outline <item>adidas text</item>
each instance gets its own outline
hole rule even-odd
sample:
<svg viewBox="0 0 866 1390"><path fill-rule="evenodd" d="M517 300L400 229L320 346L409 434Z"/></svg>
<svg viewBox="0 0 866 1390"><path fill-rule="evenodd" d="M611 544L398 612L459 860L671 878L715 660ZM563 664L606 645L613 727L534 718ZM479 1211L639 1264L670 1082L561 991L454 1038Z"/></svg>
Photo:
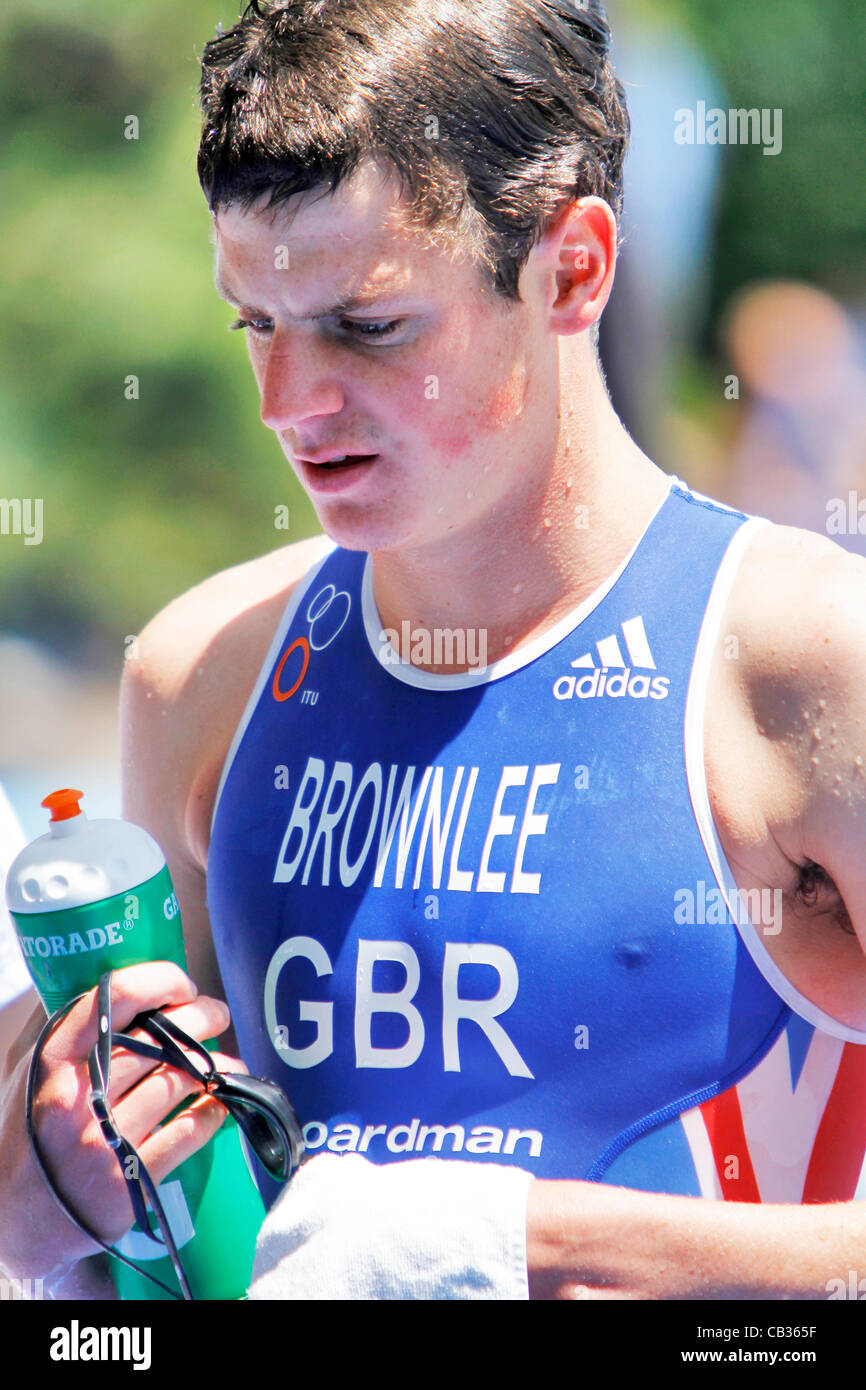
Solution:
<svg viewBox="0 0 866 1390"><path fill-rule="evenodd" d="M629 667L610 674L605 667L595 669L580 677L568 675L559 677L552 687L554 696L559 700L600 698L604 697L617 698L628 695L632 698L649 698L659 700L666 698L669 692L670 678L661 676L651 677L643 673L632 673Z"/></svg>

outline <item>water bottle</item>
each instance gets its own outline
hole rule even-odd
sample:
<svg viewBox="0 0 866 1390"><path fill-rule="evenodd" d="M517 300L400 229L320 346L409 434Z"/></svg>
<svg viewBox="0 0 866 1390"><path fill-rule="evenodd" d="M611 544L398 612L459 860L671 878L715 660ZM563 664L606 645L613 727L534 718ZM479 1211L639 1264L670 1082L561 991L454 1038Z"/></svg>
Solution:
<svg viewBox="0 0 866 1390"><path fill-rule="evenodd" d="M65 789L51 793L41 804L51 810L49 832L25 847L12 863L6 879L7 901L28 969L49 1014L96 985L104 971L157 960L169 960L186 970L181 918L169 872L158 844L143 828L119 819L89 819L79 806L81 791ZM235 1300L245 1296L250 1280L256 1242L265 1211L233 1119L229 1115L210 1142L171 1173L158 1189L194 1298ZM136 1225L113 1247L181 1295L170 1257ZM118 1261L111 1261L113 1279L121 1299L169 1299L170 1295Z"/></svg>

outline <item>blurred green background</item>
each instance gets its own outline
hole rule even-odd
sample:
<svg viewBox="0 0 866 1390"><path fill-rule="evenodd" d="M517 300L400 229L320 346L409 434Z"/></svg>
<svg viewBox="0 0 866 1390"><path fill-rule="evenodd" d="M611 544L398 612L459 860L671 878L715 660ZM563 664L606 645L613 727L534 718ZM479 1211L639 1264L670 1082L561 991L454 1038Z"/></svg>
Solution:
<svg viewBox="0 0 866 1390"><path fill-rule="evenodd" d="M168 600L213 572L315 531L316 521L273 436L259 422L257 393L241 335L226 332L232 314L213 291L209 216L196 178L198 58L205 40L237 18L236 0L89 0L45 0L0 10L0 126L3 136L3 207L0 237L0 496L44 499L44 542L28 548L19 537L0 536L0 630L38 643L56 659L117 683L126 639ZM827 290L861 316L866 284L866 34L860 0L678 1L620 0L612 20L641 33L684 38L708 62L730 106L785 107L785 155L769 159L746 147L723 151L715 228L707 252L708 285L691 347L672 359L666 408L679 426L661 434L659 463L701 485L699 438L731 434L737 413L722 402L719 382L727 367L717 325L736 290L765 277L802 278ZM6 706L0 777L19 742ZM274 511L289 505L290 531L275 530ZM139 139L124 138L128 116L138 117ZM126 399L125 381L138 377L139 399Z"/></svg>
<svg viewBox="0 0 866 1390"><path fill-rule="evenodd" d="M43 497L45 539L39 547L0 542L1 626L60 644L66 656L116 664L127 636L167 601L211 572L316 530L315 517L286 467L278 443L258 420L257 394L241 334L226 333L232 314L213 291L210 218L196 179L198 54L220 18L233 23L234 7L209 1L103 0L79 6L54 2L3 10L0 20L0 127L4 134L0 404L2 496ZM291 532L274 530L274 508L289 503ZM125 139L125 118L138 117L139 139ZM125 381L137 376L139 399L127 399Z"/></svg>

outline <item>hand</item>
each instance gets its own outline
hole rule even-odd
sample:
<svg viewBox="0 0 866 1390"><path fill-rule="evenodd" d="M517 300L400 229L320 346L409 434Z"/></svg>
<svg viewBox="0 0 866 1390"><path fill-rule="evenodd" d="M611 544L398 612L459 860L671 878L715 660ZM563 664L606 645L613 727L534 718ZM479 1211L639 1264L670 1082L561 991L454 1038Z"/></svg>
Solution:
<svg viewBox="0 0 866 1390"><path fill-rule="evenodd" d="M90 1084L86 1058L97 1037L96 989L92 990L73 1007L49 1038L43 1051L34 1098L34 1125L44 1160L65 1200L85 1224L109 1244L119 1239L134 1222L127 1185L115 1154L106 1144L88 1103ZM16 1064L0 1090L0 1264L15 1277L42 1277L61 1266L97 1252L99 1248L65 1218L50 1195L33 1156L24 1123L26 1081L32 1048ZM219 1102L204 1095L161 1128L161 1122L187 1097L199 1091L192 1077L116 1047L112 1053L109 1101L121 1133L135 1146L157 1185L209 1141L222 1124L227 1112ZM112 975L112 1027L122 1032L141 1011L157 1007L194 1038L203 1042L220 1035L231 1023L225 1003L197 993L196 986L180 968L166 961L122 968ZM214 1052L214 1065L226 1071L247 1071L239 1060Z"/></svg>

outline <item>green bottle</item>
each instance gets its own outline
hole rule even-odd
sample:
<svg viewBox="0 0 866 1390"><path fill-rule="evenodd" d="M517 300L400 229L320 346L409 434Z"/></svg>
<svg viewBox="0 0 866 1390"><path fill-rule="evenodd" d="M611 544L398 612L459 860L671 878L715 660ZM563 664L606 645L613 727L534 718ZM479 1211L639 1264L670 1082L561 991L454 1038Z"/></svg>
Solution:
<svg viewBox="0 0 866 1390"><path fill-rule="evenodd" d="M41 804L52 810L49 832L25 847L12 863L6 881L7 902L31 976L49 1015L95 985L106 970L158 960L169 960L186 970L181 918L168 869L159 846L144 829L122 820L89 820L78 805L82 792L65 789L51 793ZM158 1189L193 1295L197 1300L244 1298L250 1282L256 1242L265 1211L233 1119L229 1115L211 1142L172 1172ZM135 1225L114 1248L180 1295L180 1289L170 1258ZM169 1295L119 1261L111 1261L113 1279L121 1299L169 1299Z"/></svg>

